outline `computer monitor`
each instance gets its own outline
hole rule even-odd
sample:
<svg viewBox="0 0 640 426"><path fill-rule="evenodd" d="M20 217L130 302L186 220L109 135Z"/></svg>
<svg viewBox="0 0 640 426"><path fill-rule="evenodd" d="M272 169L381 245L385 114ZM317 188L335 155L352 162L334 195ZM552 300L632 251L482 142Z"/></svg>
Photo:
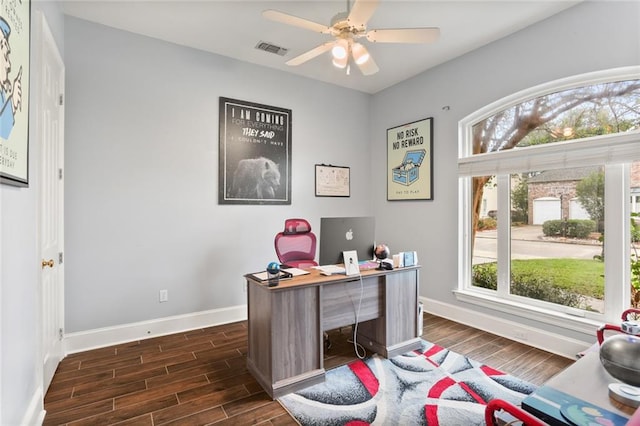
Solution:
<svg viewBox="0 0 640 426"><path fill-rule="evenodd" d="M373 259L373 250L375 242L375 217L327 217L321 218L320 237L319 245L320 249L319 260L320 265L327 265L343 263L342 255L343 251L352 250L356 250L360 261Z"/></svg>

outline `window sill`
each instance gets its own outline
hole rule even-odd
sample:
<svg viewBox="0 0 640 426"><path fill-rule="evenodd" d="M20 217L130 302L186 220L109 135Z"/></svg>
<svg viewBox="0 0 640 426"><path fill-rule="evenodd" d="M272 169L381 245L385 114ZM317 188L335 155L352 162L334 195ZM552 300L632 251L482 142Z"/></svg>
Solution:
<svg viewBox="0 0 640 426"><path fill-rule="evenodd" d="M595 332L598 327L604 323L604 320L596 320L590 319L552 310L516 302L517 301L503 299L492 295L464 290L453 290L454 294L459 301L488 308L497 311L502 312L564 329L595 336Z"/></svg>

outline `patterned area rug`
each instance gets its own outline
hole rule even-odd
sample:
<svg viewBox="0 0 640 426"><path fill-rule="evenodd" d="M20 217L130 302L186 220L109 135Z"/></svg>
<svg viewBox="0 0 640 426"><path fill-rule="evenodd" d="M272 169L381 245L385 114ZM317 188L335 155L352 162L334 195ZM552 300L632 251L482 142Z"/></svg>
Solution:
<svg viewBox="0 0 640 426"><path fill-rule="evenodd" d="M422 348L387 360L377 355L328 371L325 382L279 398L280 403L303 425L345 425L352 426L375 425L422 425L459 426L484 425L484 407L489 400L499 398L518 404L527 395L535 390L536 386L439 346L423 341Z"/></svg>

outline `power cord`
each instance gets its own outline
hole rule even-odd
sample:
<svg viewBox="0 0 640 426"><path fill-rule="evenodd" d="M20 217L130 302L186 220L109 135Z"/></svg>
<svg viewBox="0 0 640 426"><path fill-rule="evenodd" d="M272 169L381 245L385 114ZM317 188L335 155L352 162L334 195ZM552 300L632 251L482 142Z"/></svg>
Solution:
<svg viewBox="0 0 640 426"><path fill-rule="evenodd" d="M360 288L360 295L357 309L355 313L355 323L353 329L353 340L354 350L357 357L361 360L365 358L366 354L366 350L361 344L357 343L357 332L359 321L360 310L364 292L363 280L361 274L359 274ZM363 354L360 353L360 350L362 350Z"/></svg>

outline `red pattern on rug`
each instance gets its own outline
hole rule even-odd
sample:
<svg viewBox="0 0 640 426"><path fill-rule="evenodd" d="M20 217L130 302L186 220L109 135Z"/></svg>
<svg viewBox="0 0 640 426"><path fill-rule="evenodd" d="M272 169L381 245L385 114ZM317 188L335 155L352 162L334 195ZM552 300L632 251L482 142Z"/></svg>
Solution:
<svg viewBox="0 0 640 426"><path fill-rule="evenodd" d="M376 395L379 389L379 382L378 380L368 366L362 361L358 360L349 364L349 367L354 374L358 377L369 393L372 396Z"/></svg>
<svg viewBox="0 0 640 426"><path fill-rule="evenodd" d="M486 365L483 365L479 368L488 376L498 376L506 374L502 372Z"/></svg>
<svg viewBox="0 0 640 426"><path fill-rule="evenodd" d="M437 409L437 405L426 405L425 408L425 416L427 425L439 426L438 416Z"/></svg>

